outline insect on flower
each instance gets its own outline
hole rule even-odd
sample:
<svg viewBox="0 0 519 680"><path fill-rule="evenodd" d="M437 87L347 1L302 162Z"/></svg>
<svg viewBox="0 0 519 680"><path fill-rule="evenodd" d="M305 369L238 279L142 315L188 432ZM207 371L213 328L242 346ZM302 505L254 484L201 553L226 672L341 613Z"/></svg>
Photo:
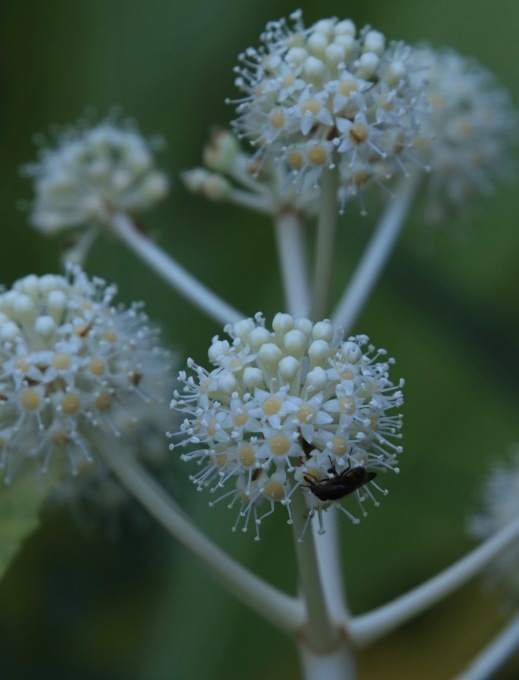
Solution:
<svg viewBox="0 0 519 680"><path fill-rule="evenodd" d="M177 436L181 439L174 447L191 447L182 460L200 463L201 470L192 478L200 490L208 486L214 493L233 480L233 488L220 495L214 502L227 498L239 505L238 519L244 518L243 527L246 531L249 518L258 526L279 507L283 508L292 523L291 504L293 495L306 503L310 515L317 512L321 525L330 503L356 491L364 484L372 483L355 495L363 514L362 501L368 498L378 504L370 490L375 475L366 471L394 470L402 447L392 440L400 440L401 415L388 413L402 403L402 380L395 383L389 378L393 359L383 360L387 352L375 348L364 335L345 338L334 330L330 321L313 322L279 313L275 316L270 330L261 314L225 327L232 341L214 338L208 356L214 368L210 371L190 361L188 366L196 375L180 374L183 390L174 392L173 406L186 415ZM359 521L337 503L339 509L354 523Z"/></svg>
<svg viewBox="0 0 519 680"><path fill-rule="evenodd" d="M329 470L333 476L319 480L308 472L303 478L308 482L308 487L312 493L320 500L324 502L338 500L354 492L375 478L377 473L367 471L365 467L361 466L351 467L351 465L339 474L333 462Z"/></svg>

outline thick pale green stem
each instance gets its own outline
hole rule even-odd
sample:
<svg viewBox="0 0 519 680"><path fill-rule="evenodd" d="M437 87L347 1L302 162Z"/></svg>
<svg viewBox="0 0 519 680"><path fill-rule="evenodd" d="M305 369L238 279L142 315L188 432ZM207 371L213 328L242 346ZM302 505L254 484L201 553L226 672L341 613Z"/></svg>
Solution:
<svg viewBox="0 0 519 680"><path fill-rule="evenodd" d="M405 179L384 213L369 243L355 272L341 298L333 315L333 325L342 327L347 335L351 329L377 281L390 255L405 222L420 179L420 172L415 172L412 176Z"/></svg>
<svg viewBox="0 0 519 680"><path fill-rule="evenodd" d="M326 532L318 535L318 523L315 518L311 525L316 543L319 566L327 608L331 617L336 624L348 627L350 615L345 593L345 580L340 553L340 546L338 526L338 510L333 506L327 510L325 522Z"/></svg>
<svg viewBox="0 0 519 680"><path fill-rule="evenodd" d="M320 655L316 653L304 646L299 646L299 654L303 680L354 680L356 677L356 668L355 657L351 649L346 640L342 640L339 646L330 653L325 655Z"/></svg>
<svg viewBox="0 0 519 680"><path fill-rule="evenodd" d="M337 193L338 189L339 173L338 166L324 169L321 178L321 193L320 208L318 224L316 262L315 267L311 318L317 321L325 318L329 313L329 302L335 252L336 230L338 215L338 200Z"/></svg>
<svg viewBox="0 0 519 680"><path fill-rule="evenodd" d="M309 300L308 277L303 227L300 217L296 213L285 211L277 217L275 223L275 231L286 304L288 312L297 318L306 317L309 312Z"/></svg>
<svg viewBox="0 0 519 680"><path fill-rule="evenodd" d="M301 641L305 640L308 647L318 654L326 654L337 646L339 639L338 629L329 614L323 588L323 584L318 562L316 545L312 531L307 531L302 540L302 536L309 510L304 500L303 494L299 492L293 495L291 504L293 519L293 528L300 584L307 611L307 620L299 635Z"/></svg>
<svg viewBox="0 0 519 680"><path fill-rule="evenodd" d="M274 588L235 561L211 541L190 522L167 494L134 459L121 456L119 451L105 446L101 449L108 464L124 485L141 503L169 532L197 556L213 576L219 580L238 598L276 627L286 633L293 634L304 625L305 616L303 604L299 601Z"/></svg>
<svg viewBox="0 0 519 680"><path fill-rule="evenodd" d="M499 553L510 545L519 541L519 517L469 554L447 569L404 595L385 605L371 612L351 619L350 624L350 634L355 643L359 645L365 645L373 642L382 637L443 599L484 569Z"/></svg>
<svg viewBox="0 0 519 680"><path fill-rule="evenodd" d="M182 295L204 312L211 318L224 325L238 321L244 318L243 314L229 305L212 291L200 282L151 240L137 230L128 217L123 214L115 214L112 219L112 228L115 234L138 256Z"/></svg>

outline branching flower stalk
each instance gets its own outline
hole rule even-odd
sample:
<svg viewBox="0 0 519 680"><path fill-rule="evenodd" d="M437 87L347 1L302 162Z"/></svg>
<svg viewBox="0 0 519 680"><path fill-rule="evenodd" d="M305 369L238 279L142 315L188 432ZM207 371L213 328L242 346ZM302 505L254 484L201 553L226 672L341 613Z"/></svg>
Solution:
<svg viewBox="0 0 519 680"><path fill-rule="evenodd" d="M332 680L349 680L356 677L356 664L355 657L351 650L347 644L341 644L328 654L324 655L316 653L306 645L298 645L298 650L303 680L315 680L325 678Z"/></svg>
<svg viewBox="0 0 519 680"><path fill-rule="evenodd" d="M123 483L151 514L172 535L190 550L207 568L210 573L227 587L231 593L283 632L291 634L304 624L304 606L294 598L278 591L231 558L195 527L169 496L136 461L132 461L113 454L109 448L104 448L103 453L107 462Z"/></svg>
<svg viewBox="0 0 519 680"><path fill-rule="evenodd" d="M306 28L299 10L289 19L268 23L259 49L251 48L241 55L235 83L241 92L233 132L217 131L204 151L205 166L183 173L186 187L215 201L227 201L273 217L287 313L276 313L270 327L261 313L249 319L192 276L136 227L135 214L156 204L166 193L169 181L153 162L154 143L142 138L134 126L109 118L96 126L68 130L25 171L35 180L36 196L30 221L42 234L87 225L70 255L82 261L97 234L107 229L196 307L223 326L230 339L213 338L208 354L209 370L189 359L170 405L184 417L170 426L171 450L183 449L180 460L199 466L191 478L199 491L210 491L213 505L224 501L236 513L232 531L249 532L259 541L262 523L282 513L294 536L300 591L297 598L281 592L235 561L195 527L169 495L142 467L136 442L162 421L162 378L169 361L139 305L126 309L111 304L115 289L70 267L67 277L26 277L0 296L0 467L7 481L15 479L21 451L44 471L53 457L68 459L73 473L94 462L118 480L174 538L186 546L233 595L296 642L305 680L351 680L356 677L355 653L431 607L494 562L501 573L516 565L519 536L516 477L505 471L492 482L484 515L476 521L476 533L485 539L481 545L436 576L389 603L363 615L350 615L339 551L338 513L357 525L368 501L377 507L387 492L380 478L399 469L402 390L405 381L393 378L393 362L364 335L348 336L382 272L420 187L428 191L428 217L443 217L446 206L464 205L472 192L489 190L494 174L507 174L506 150L516 129L516 116L505 93L486 71L456 55L389 42L380 32L331 17ZM393 195L332 317L328 321L338 215L357 198L362 213L370 186ZM519 624L516 617L458 679L485 679L505 660L519 640ZM306 240L309 220L318 219L312 292L307 269ZM250 153L240 150L243 138L253 145Z"/></svg>
<svg viewBox="0 0 519 680"><path fill-rule="evenodd" d="M127 247L150 266L153 270L186 298L211 318L220 323L236 322L243 318L243 314L238 311L224 301L211 290L202 284L170 256L157 246L153 241L142 234L125 214L117 213L112 217L111 225L114 232Z"/></svg>
<svg viewBox="0 0 519 680"><path fill-rule="evenodd" d="M343 569L340 551L340 537L339 533L340 519L337 509L332 506L327 510L327 525L325 534L320 535L317 521L312 521L312 530L315 540L319 539L317 555L321 580L323 587L328 611L331 618L338 625L348 629L351 614L347 599L346 576Z"/></svg>
<svg viewBox="0 0 519 680"><path fill-rule="evenodd" d="M324 583L322 579L317 556L316 537L309 531L305 541L300 538L304 531L307 512L307 508L302 495L296 494L294 498L292 511L294 519L293 529L301 591L307 607L307 619L304 630L299 633L300 637L306 638L306 644L316 653L325 655L337 647L339 640L339 634L335 622L331 619L324 592Z"/></svg>
<svg viewBox="0 0 519 680"><path fill-rule="evenodd" d="M276 217L274 225L285 299L288 312L296 317L304 317L308 315L309 293L309 285L306 258L305 237L304 231L305 226L300 215L292 211L286 210Z"/></svg>
<svg viewBox="0 0 519 680"><path fill-rule="evenodd" d="M318 223L313 289L311 318L316 319L325 318L328 312L330 301L330 291L332 279L338 212L338 202L339 170L337 166L333 165L323 171L321 182L321 202Z"/></svg>
<svg viewBox="0 0 519 680"><path fill-rule="evenodd" d="M351 634L357 645L361 646L369 644L392 631L404 623L432 606L464 584L487 567L495 559L519 540L519 517L456 563L439 574L394 601L371 612L354 618L351 622Z"/></svg>
<svg viewBox="0 0 519 680"><path fill-rule="evenodd" d="M337 306L332 318L334 325L343 328L346 333L350 332L356 321L359 314L365 305L394 247L403 227L411 205L417 191L422 173L415 170L412 175L402 180L395 197L389 203L384 214L383 214L363 255Z"/></svg>
<svg viewBox="0 0 519 680"><path fill-rule="evenodd" d="M303 601L299 602L268 585L229 557L194 527L163 489L159 487L138 463L122 459L109 450L104 450L105 459L130 491L169 532L195 554L229 591L280 630L295 637L300 647L300 657L307 663L306 678L318 678L325 668L335 668L335 675L329 675L331 680L354 677L351 644L356 649L368 646L435 604L463 585L484 569L509 546L515 544L519 537L519 519L511 524L443 572L387 605L339 624L331 619L324 597L319 569L315 559L316 551L314 541L298 541L302 526L298 521L294 521L296 545L303 586ZM509 642L517 637L517 622L510 625L492 648L491 662L497 666L505 652L511 650ZM333 660L348 658L350 662L343 667ZM488 677L484 675L468 675L464 680ZM294 518L302 516L295 507Z"/></svg>

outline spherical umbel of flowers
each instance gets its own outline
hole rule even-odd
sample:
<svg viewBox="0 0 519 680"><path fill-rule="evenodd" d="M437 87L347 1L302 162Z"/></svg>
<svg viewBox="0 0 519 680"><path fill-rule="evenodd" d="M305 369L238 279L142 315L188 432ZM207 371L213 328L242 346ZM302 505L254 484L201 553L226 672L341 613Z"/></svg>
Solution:
<svg viewBox="0 0 519 680"><path fill-rule="evenodd" d="M519 448L510 462L497 465L490 475L483 489L481 509L470 518L468 528L472 537L481 540L488 540L511 522L516 520L519 515ZM516 605L519 601L519 546L515 543L509 547L492 563L489 573L489 577L493 584L505 585L508 601Z"/></svg>
<svg viewBox="0 0 519 680"><path fill-rule="evenodd" d="M192 478L199 489L207 487L217 495L215 502L226 498L239 509L235 530L243 519L242 528L246 532L252 516L259 538L258 528L264 518L274 512L276 505L285 506L290 523L292 494L303 493L308 507L308 520L317 511L323 531L323 512L334 502L356 523L357 518L340 504L341 498L330 491L340 475L349 481L366 471L365 484L351 491L359 503L361 513L366 514L362 504L367 496L377 503L371 487L383 493L373 480L376 472L396 470L397 455L403 450L394 441L400 438L401 415L387 413L402 404L401 380L395 385L388 375L393 360L382 360L386 352L369 345L367 336L355 336L344 340L340 332L335 332L329 321L314 323L285 314L276 314L270 331L259 313L254 319L247 319L225 328L232 341L214 338L208 356L215 368L210 372L190 361L188 365L195 375L180 372L179 380L184 383L183 394L175 393L172 406L187 415L179 431L180 443L172 445L191 447L182 460L198 462L202 469ZM218 495L227 484L231 489Z"/></svg>
<svg viewBox="0 0 519 680"><path fill-rule="evenodd" d="M35 197L32 207L31 222L38 230L50 234L66 228L81 225L108 225L114 212L134 213L151 207L166 195L168 188L168 180L165 174L155 168L153 153L157 144L142 137L134 126L109 118L92 127L79 126L69 128L59 135L57 149L42 148L39 161L24 168L25 174L34 179Z"/></svg>
<svg viewBox="0 0 519 680"><path fill-rule="evenodd" d="M157 329L149 327L147 318L138 303L126 308L111 305L116 290L99 279L90 279L78 269L70 268L67 276L28 276L16 282L11 289L0 295L0 468L8 482L26 459L34 459L44 471L53 457L65 459L73 472L105 446L114 446L116 441L130 441L132 432L140 431L155 421L164 399L164 389L169 363L168 354L157 345Z"/></svg>
<svg viewBox="0 0 519 680"><path fill-rule="evenodd" d="M418 86L425 81L425 93L427 104L420 115L420 125L424 137L415 143L415 156L429 167L430 171L426 176L430 197L429 216L432 221L440 221L444 216L445 209L449 203L463 207L474 193L489 193L493 188L493 180L509 176L512 170L511 149L517 139L518 117L507 92L490 72L474 60L465 58L450 50L438 51L425 47L414 49L410 62L416 69L412 77Z"/></svg>
<svg viewBox="0 0 519 680"><path fill-rule="evenodd" d="M410 149L419 135L415 111L421 105L423 86L410 76L415 69L410 63L411 48L399 42L386 43L384 35L368 26L358 31L353 21L334 18L319 21L308 29L303 26L301 11L291 15L292 25L283 20L268 24L262 38L263 46L259 49L249 48L240 58L243 66L237 68L236 86L246 94L237 104L238 116L234 124L240 136L248 138L258 149L261 156L273 156L292 170L295 181L317 183L324 168L339 164L342 182L352 194L372 179L379 181L387 180L395 173L405 170Z"/></svg>

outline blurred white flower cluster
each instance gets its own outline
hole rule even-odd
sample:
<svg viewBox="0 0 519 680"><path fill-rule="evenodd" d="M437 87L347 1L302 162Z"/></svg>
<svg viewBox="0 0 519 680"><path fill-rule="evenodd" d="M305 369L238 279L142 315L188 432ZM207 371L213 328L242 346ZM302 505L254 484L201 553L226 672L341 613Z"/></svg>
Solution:
<svg viewBox="0 0 519 680"><path fill-rule="evenodd" d="M135 453L140 438L158 426L162 429L167 415L167 394L173 381L168 378L170 357L158 344L158 331L149 325L139 303L128 308L112 306L112 300L116 290L99 279L90 279L78 269L70 268L68 276L28 276L16 282L11 289L0 295L0 466L8 482L26 459L34 459L43 471L54 457L67 460L73 473L91 461L95 452L107 447L120 447L122 456Z"/></svg>
<svg viewBox="0 0 519 680"><path fill-rule="evenodd" d="M42 148L38 162L28 165L23 171L35 181L35 199L32 207L31 222L38 230L50 234L65 228L81 225L108 225L115 212L134 213L151 207L167 194L169 182L166 175L155 167L153 152L157 144L142 137L136 128L127 122L120 122L109 118L91 127L81 123L64 131L59 135L57 148Z"/></svg>
<svg viewBox="0 0 519 680"><path fill-rule="evenodd" d="M451 50L437 51L424 47L414 49L411 62L416 69L412 77L418 86L425 81L425 92L428 109L421 118L422 138L415 143L415 154L432 169L427 178L429 201L427 215L430 221L439 222L445 218L446 207L453 204L461 208L466 207L475 193L489 193L496 179L509 177L512 173L511 150L517 139L517 129L518 117L507 92L490 72L474 60L464 58Z"/></svg>
<svg viewBox="0 0 519 680"><path fill-rule="evenodd" d="M511 462L496 465L490 475L483 489L481 508L477 513L470 517L468 525L469 533L475 539L484 541L490 538L519 517L519 450L517 450ZM513 544L504 551L492 564L488 573L489 580L495 584L503 585L506 589L508 603L519 604L519 545Z"/></svg>
<svg viewBox="0 0 519 680"><path fill-rule="evenodd" d="M225 328L233 341L214 339L209 351L209 358L215 367L210 372L190 361L194 377L182 371L179 380L185 384L182 394L176 393L172 406L188 415L177 434L181 441L173 446L187 446L193 449L182 456L184 460L197 462L203 468L193 478L199 489L209 486L214 494L229 481L234 487L218 499L227 498L240 507L235 529L243 517L243 530L247 530L252 515L257 530L264 517L274 512L276 504L285 505L291 522L291 494L303 492L309 509L309 517L318 512L322 529L322 513L334 499L329 493L323 501L311 486L335 479L347 470L361 468L374 471L396 470L397 456L402 449L395 441L400 437L401 415L388 413L402 404L401 381L394 383L389 376L390 359L384 361L385 350L375 350L366 336L354 336L345 341L339 331L335 333L329 321L313 323L307 319L295 319L287 314L276 314L271 331L266 328L264 318L259 314ZM363 513L362 501L368 496L376 502L370 487L377 485L372 480L360 492L352 489ZM339 505L352 521L357 518Z"/></svg>

